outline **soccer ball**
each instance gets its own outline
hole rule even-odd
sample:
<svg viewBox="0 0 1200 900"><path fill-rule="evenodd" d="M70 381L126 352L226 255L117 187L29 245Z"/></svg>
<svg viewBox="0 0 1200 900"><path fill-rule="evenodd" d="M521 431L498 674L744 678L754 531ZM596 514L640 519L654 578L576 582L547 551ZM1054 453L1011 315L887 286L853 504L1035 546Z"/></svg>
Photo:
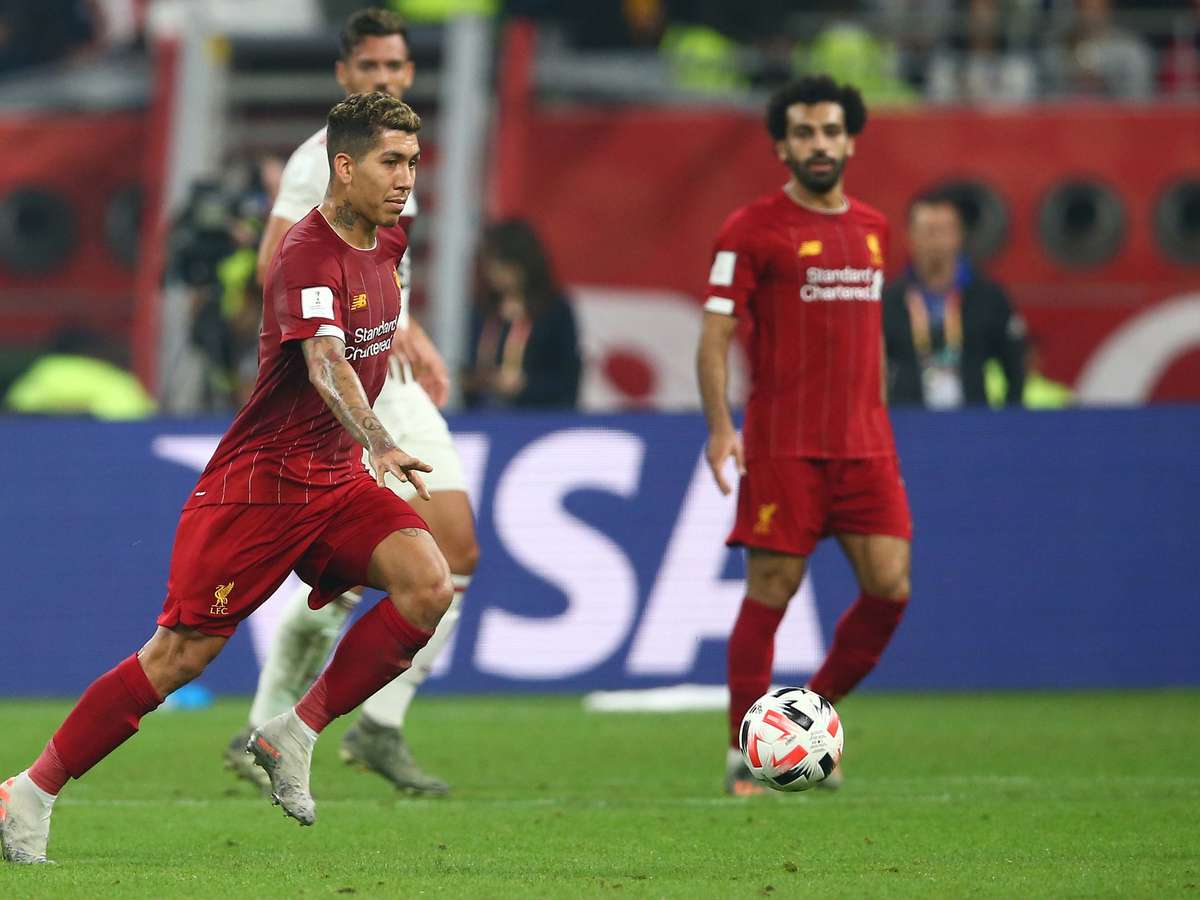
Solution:
<svg viewBox="0 0 1200 900"><path fill-rule="evenodd" d="M829 701L819 694L804 688L783 688L764 695L755 702L743 718L739 733L739 746L745 761L752 774L771 788L782 791L804 791L823 781L840 761L844 745L844 731L838 715Z"/></svg>

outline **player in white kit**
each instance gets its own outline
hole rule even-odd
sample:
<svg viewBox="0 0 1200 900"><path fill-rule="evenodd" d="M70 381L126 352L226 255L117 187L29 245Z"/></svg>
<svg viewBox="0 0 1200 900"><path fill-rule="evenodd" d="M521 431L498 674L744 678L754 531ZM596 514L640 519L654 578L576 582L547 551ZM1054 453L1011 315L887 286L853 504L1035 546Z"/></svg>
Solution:
<svg viewBox="0 0 1200 900"><path fill-rule="evenodd" d="M446 795L447 783L422 771L413 760L402 731L408 706L453 632L478 555L472 510L465 489L461 465L446 422L437 408L448 396L449 380L444 362L418 323L408 318L411 262L407 253L400 264L401 318L394 345L391 372L373 410L400 446L434 467L424 478L432 499L414 502L450 565L456 597L427 645L414 659L411 668L365 702L359 718L342 739L342 760L376 772L404 790L425 795ZM246 731L234 736L225 752L226 765L237 774L262 786L263 771L244 750L248 731L292 707L319 674L349 614L362 597L352 590L316 612L307 608L308 587L302 587L288 601L260 676ZM404 20L383 9L364 9L351 15L341 35L342 55L336 65L336 78L347 94L384 90L400 99L411 84L413 72ZM285 232L325 198L329 175L324 127L298 147L287 162L260 247L258 259L260 282ZM415 493L411 485L388 481L399 496L411 501ZM417 211L416 196L410 196L403 214L410 221Z"/></svg>

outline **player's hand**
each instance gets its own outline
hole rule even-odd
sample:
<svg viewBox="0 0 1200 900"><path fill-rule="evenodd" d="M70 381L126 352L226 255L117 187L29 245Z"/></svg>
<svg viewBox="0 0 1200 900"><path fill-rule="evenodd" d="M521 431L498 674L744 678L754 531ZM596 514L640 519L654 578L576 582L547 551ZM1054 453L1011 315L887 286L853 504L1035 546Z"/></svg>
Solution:
<svg viewBox="0 0 1200 900"><path fill-rule="evenodd" d="M726 460L732 457L739 477L745 475L746 471L741 436L736 430L729 428L711 433L706 446L705 455L718 487L724 495L730 495L732 487L727 480L724 470Z"/></svg>
<svg viewBox="0 0 1200 900"><path fill-rule="evenodd" d="M415 371L416 367L413 362L414 351L412 347L412 340L409 330L404 328L397 328L394 334L391 352L392 359L397 367L394 374L403 381L406 377L405 368Z"/></svg>
<svg viewBox="0 0 1200 900"><path fill-rule="evenodd" d="M450 379L447 367L441 355L425 333L418 327L410 327L397 330L393 343L392 355L400 364L402 373L405 365L409 367L417 381L430 397L437 407L442 408L449 399L450 387Z"/></svg>
<svg viewBox="0 0 1200 900"><path fill-rule="evenodd" d="M431 360L413 370L422 387L437 407L441 408L448 402L450 391L450 379L448 371L440 355L435 353L436 360Z"/></svg>
<svg viewBox="0 0 1200 900"><path fill-rule="evenodd" d="M369 461L379 486L385 487L386 474L391 474L400 481L411 483L423 500L430 500L430 494L420 473L432 472L432 466L406 453L401 449L393 447L379 452L369 451Z"/></svg>

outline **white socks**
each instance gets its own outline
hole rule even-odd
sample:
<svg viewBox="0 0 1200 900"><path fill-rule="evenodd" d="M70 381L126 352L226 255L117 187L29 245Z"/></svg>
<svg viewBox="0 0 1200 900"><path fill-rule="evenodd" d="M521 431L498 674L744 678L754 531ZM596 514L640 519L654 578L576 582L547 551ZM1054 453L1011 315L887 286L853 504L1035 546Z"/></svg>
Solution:
<svg viewBox="0 0 1200 900"><path fill-rule="evenodd" d="M310 588L302 585L288 602L262 668L249 717L250 726L256 727L289 710L303 695L322 670L352 608L362 597L358 592L348 592L315 612L307 606Z"/></svg>
<svg viewBox="0 0 1200 900"><path fill-rule="evenodd" d="M29 776L28 769L18 775L14 781L14 789L19 785L24 789L31 791L33 796L39 800L46 814L49 815L57 796L44 791L37 786Z"/></svg>
<svg viewBox="0 0 1200 900"><path fill-rule="evenodd" d="M287 726L297 740L311 752L318 738L318 733L308 726L296 713L294 709L289 712Z"/></svg>
<svg viewBox="0 0 1200 900"><path fill-rule="evenodd" d="M261 672L249 717L249 725L257 727L294 707L323 669L353 606L361 600L361 593L348 592L319 610L311 610L307 604L310 588L302 585L288 602ZM454 597L426 646L416 654L411 667L367 700L361 709L374 722L385 727L401 728L415 693L432 671L435 663L452 638L460 617L462 597L471 580L470 576L453 575Z"/></svg>
<svg viewBox="0 0 1200 900"><path fill-rule="evenodd" d="M455 593L450 605L440 621L428 643L415 656L410 668L367 699L362 707L363 713L373 722L382 726L398 729L402 727L409 707L417 691L431 673L438 658L453 636L461 613L462 598L471 580L470 576L452 575Z"/></svg>

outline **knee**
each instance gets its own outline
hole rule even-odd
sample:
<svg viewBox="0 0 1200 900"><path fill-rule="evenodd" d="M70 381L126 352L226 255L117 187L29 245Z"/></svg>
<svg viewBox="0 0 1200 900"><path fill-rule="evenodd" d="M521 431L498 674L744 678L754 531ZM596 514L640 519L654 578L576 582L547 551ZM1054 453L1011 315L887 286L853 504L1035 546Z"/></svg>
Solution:
<svg viewBox="0 0 1200 900"><path fill-rule="evenodd" d="M892 565L881 567L872 573L863 586L864 590L872 596L903 603L907 602L911 589L909 567L903 563L897 563Z"/></svg>
<svg viewBox="0 0 1200 900"><path fill-rule="evenodd" d="M442 548L451 572L455 575L464 576L469 576L473 574L478 564L480 552L478 544L473 533L468 533L448 542L448 546Z"/></svg>
<svg viewBox="0 0 1200 900"><path fill-rule="evenodd" d="M404 596L405 606L402 610L408 614L413 623L426 630L433 630L449 607L454 595L454 590L448 569L441 567L436 571L431 571L424 577L417 579ZM393 600L399 599L393 594Z"/></svg>
<svg viewBox="0 0 1200 900"><path fill-rule="evenodd" d="M785 608L799 589L802 577L783 571L774 570L760 573L749 579L748 592L753 599L764 605L775 608Z"/></svg>

